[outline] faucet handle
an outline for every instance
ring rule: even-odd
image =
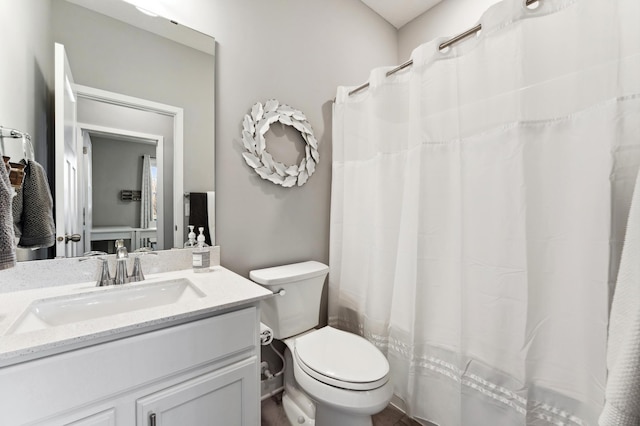
[[[137,282],[145,279],[142,269],[140,260],[140,256],[147,255],[157,255],[157,252],[152,252],[149,248],[139,248],[130,254],[135,255],[133,268],[131,276],[131,281]]]
[[[142,281],[145,279],[142,269],[139,257],[135,257],[134,262],[131,278],[131,280],[135,282]]]
[[[112,281],[109,270],[107,258],[97,256],[106,255],[106,253],[98,251],[85,252],[84,254],[84,255],[89,257],[79,259],[80,262],[88,260],[96,259],[102,262],[101,270],[100,270],[98,278],[96,282],[96,286],[98,287],[111,285],[113,281]]]
[[[100,275],[96,284],[97,287],[111,285],[113,281],[110,275],[109,269],[108,262],[106,258],[101,258],[102,262],[102,265]]]

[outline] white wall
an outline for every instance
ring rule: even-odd
[[[328,262],[329,219],[331,172],[331,108],[337,85],[357,85],[366,80],[372,67],[396,64],[397,34],[395,29],[358,0],[316,0],[296,1],[274,0],[163,0],[172,17],[216,38],[216,226],[217,242],[221,247],[222,265],[246,277],[251,269],[310,259]],[[286,189],[263,180],[244,163],[240,139],[242,118],[256,101],[264,101],[275,98],[303,111],[307,116],[320,142],[320,162],[315,173],[303,187]],[[277,149],[278,141],[268,137],[269,149]],[[292,159],[296,157],[295,147],[289,144]]]
[[[398,53],[399,61],[403,62],[409,59],[413,49],[422,44],[441,36],[454,36],[472,27],[477,24],[483,12],[499,0],[444,0],[433,8],[424,13],[401,28],[398,33]]]

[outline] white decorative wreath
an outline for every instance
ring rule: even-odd
[[[270,99],[263,105],[259,102],[252,106],[251,114],[245,114],[243,122],[242,140],[246,151],[242,154],[247,164],[254,169],[259,176],[283,187],[302,186],[314,172],[316,165],[319,161],[318,142],[306,117],[303,113],[285,104],[280,104],[276,99]],[[300,132],[306,144],[305,149],[306,157],[297,165],[288,166],[273,159],[266,149],[266,141],[264,136],[272,124],[278,121],[282,124],[292,126]]]

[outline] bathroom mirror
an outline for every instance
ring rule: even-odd
[[[92,157],[82,176],[91,176],[78,184],[76,192],[90,192],[85,197],[93,202],[88,208],[82,203],[74,214],[85,229],[80,232],[83,250],[75,250],[79,254],[88,249],[109,250],[115,238],[123,238],[131,250],[146,245],[159,250],[182,246],[186,221],[181,227],[186,192],[204,192],[214,190],[214,60],[215,42],[213,38],[164,18],[141,13],[136,7],[121,0],[51,0],[52,41],[64,45],[75,83],[80,89],[77,94],[78,140],[90,139],[89,145],[79,145],[82,158]],[[151,158],[151,176],[158,167],[153,161],[162,156],[163,177],[153,185],[160,193],[154,200],[154,209],[164,220],[158,236],[153,230],[154,222],[147,226],[141,225],[139,192],[145,153]],[[61,192],[70,191],[68,181],[57,179],[51,194],[61,193],[60,185],[67,185]],[[144,111],[135,103],[139,100],[147,105],[161,105],[159,109]],[[165,106],[182,112],[179,122],[174,113],[167,113]],[[133,103],[111,101],[112,95],[119,99],[135,99]],[[182,176],[182,170],[189,170],[188,174]]]

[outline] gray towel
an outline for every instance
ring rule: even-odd
[[[55,226],[53,216],[53,203],[49,185],[44,168],[38,163],[32,160],[27,160],[23,184],[16,197],[13,208],[15,233],[19,238],[18,247],[31,249],[49,247],[55,244]]]
[[[13,192],[4,162],[0,161],[0,270],[8,269],[15,266],[16,262],[15,247],[15,242],[13,229],[12,206],[12,202]]]
[[[12,202],[13,222],[14,232],[16,240],[19,240],[22,234],[22,219],[23,203],[23,199],[22,186],[15,189],[15,194]]]

